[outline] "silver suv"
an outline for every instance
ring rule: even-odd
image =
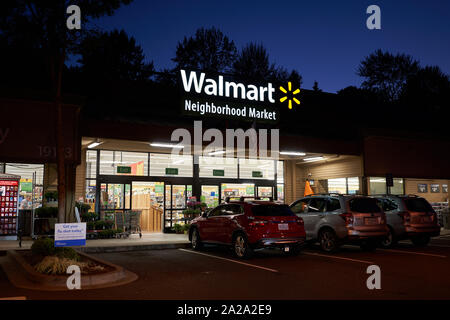
[[[426,199],[413,195],[403,195],[399,196],[393,195],[385,195],[383,196],[377,196],[386,214],[387,224],[389,228],[389,232],[387,237],[381,244],[383,247],[388,248],[394,246],[399,240],[406,239],[410,239],[414,245],[419,246],[427,245],[431,236],[439,236],[440,232],[440,227],[436,213]]]
[[[379,244],[388,235],[388,229],[386,224],[385,215],[378,202],[375,198],[364,196],[332,194],[317,194],[302,198],[294,202],[290,205],[291,209],[295,214],[303,219],[306,233],[306,240],[312,242],[319,242],[322,249],[327,252],[333,252],[337,250],[340,245],[347,243],[355,243],[360,245],[363,250],[374,250]]]

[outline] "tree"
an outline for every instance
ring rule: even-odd
[[[183,41],[179,42],[176,49],[176,56],[172,59],[176,64],[176,69],[181,68],[202,70],[206,72],[217,73],[226,73],[230,71],[236,56],[237,50],[234,42],[217,29],[213,27],[209,29],[201,28],[197,30],[194,37],[184,37]]]
[[[0,34],[6,43],[24,48],[39,49],[44,59],[43,64],[47,65],[47,74],[51,81],[51,93],[54,98],[56,115],[57,166],[58,178],[58,218],[60,222],[72,219],[72,213],[74,209],[74,193],[66,194],[66,173],[71,177],[74,173],[74,166],[65,163],[62,112],[62,77],[67,57],[79,44],[83,35],[89,32],[88,23],[91,19],[99,18],[104,15],[110,15],[123,4],[128,4],[132,0],[78,0],[76,4],[82,9],[81,15],[82,23],[81,31],[68,29],[66,25],[66,8],[74,2],[69,0],[61,1],[15,0],[0,2]]]
[[[317,81],[314,81],[313,90],[315,92],[320,92],[323,91],[319,88],[318,83]]]
[[[271,64],[269,60],[269,56],[265,47],[261,44],[249,43],[241,50],[233,66],[233,74],[239,78],[251,82],[265,82],[270,81],[280,76],[285,76],[288,72],[284,69],[277,69],[273,63]]]
[[[154,72],[153,62],[146,63],[142,48],[136,44],[134,37],[129,37],[124,30],[114,30],[110,32],[93,33],[84,38],[81,44],[78,53],[82,56],[78,61],[81,65],[81,70],[85,75],[85,79],[99,79],[97,78],[112,80],[147,80]]]
[[[398,100],[408,78],[417,72],[420,64],[409,55],[401,54],[394,55],[388,52],[384,52],[380,49],[379,49],[361,61],[357,71],[357,74],[365,79],[362,84],[363,88],[372,90],[380,93],[387,102],[393,102]]]
[[[275,82],[285,83],[290,80],[296,88],[300,87],[302,83],[302,77],[297,70],[293,70],[289,73],[287,69],[283,67],[277,67],[274,63],[270,63],[269,56],[265,47],[261,44],[249,43],[241,50],[233,66],[233,74],[238,78],[250,82],[258,83]]]
[[[446,107],[448,112],[448,107],[450,103],[450,80],[448,75],[442,72],[438,66],[428,66],[419,69],[417,73],[412,75],[408,78],[402,93],[401,99],[404,104],[409,106],[413,105],[423,110],[430,109],[437,111]]]

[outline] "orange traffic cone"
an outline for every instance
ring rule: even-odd
[[[314,194],[314,192],[311,187],[310,184],[309,180],[306,180],[305,187],[304,196],[306,196]]]

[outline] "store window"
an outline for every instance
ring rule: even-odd
[[[387,189],[386,188],[386,179],[383,177],[370,177],[369,180],[369,191],[371,195],[382,194],[386,194]]]
[[[277,161],[277,183],[280,184],[284,184],[284,161]]]
[[[403,179],[401,178],[394,178],[393,181],[393,187],[391,187],[390,192],[392,194],[396,195],[400,195],[404,194],[404,186]]]
[[[199,159],[199,176],[207,178],[238,178],[238,159],[234,158],[212,157],[204,157],[200,156]]]
[[[277,200],[283,202],[283,204],[285,200],[284,193],[284,184],[277,184]]]
[[[250,196],[255,196],[255,185],[253,184],[222,184],[221,187],[221,200],[224,201],[226,197],[231,197]]]
[[[116,151],[112,151],[100,150],[100,174],[105,175],[123,175],[140,176],[144,176],[148,175],[148,153],[128,152]]]
[[[274,160],[243,159],[239,159],[239,177],[242,179],[263,179],[274,180],[275,175],[275,171]]]
[[[359,178],[357,177],[349,177],[348,179],[347,177],[347,182],[348,194],[360,194]]]
[[[193,160],[192,156],[184,155],[158,154],[150,154],[150,176],[168,176],[189,177],[193,177]]]
[[[328,191],[329,193],[333,193],[346,194],[347,192],[347,183],[346,178],[336,178],[334,179],[328,179]]]
[[[87,179],[91,178],[95,179],[96,177],[97,156],[97,151],[95,150],[88,150],[86,153],[86,177]]]
[[[42,206],[43,192],[44,165],[36,164],[5,163],[5,173],[10,174],[18,175],[21,177],[19,185],[19,209],[23,210],[37,208]]]
[[[95,210],[96,189],[96,180],[92,180],[88,179],[90,180],[86,180],[85,200],[84,202],[90,205],[90,212],[94,212]]]

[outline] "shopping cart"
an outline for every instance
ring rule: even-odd
[[[115,220],[116,228],[122,230],[122,232],[116,234],[116,238],[128,238],[132,234],[139,234],[140,239],[142,237],[142,233],[140,225],[140,221],[141,211],[126,211],[125,213],[119,212],[115,212]]]

